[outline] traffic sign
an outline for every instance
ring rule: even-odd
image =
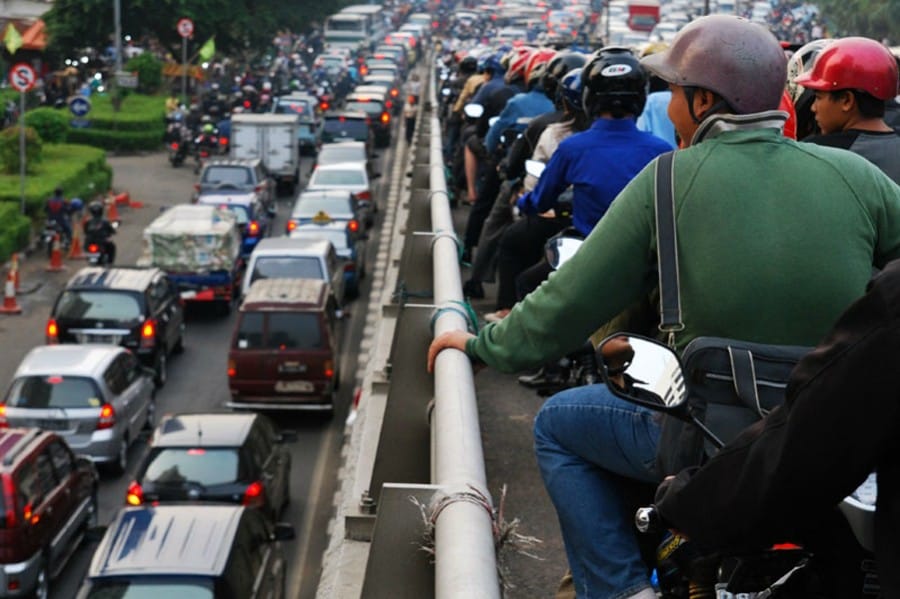
[[[194,29],[194,25],[193,21],[189,18],[181,18],[177,23],[177,30],[180,36],[184,38],[189,38],[193,33]]]
[[[139,75],[127,72],[121,71],[115,73],[116,82],[120,87],[125,88],[134,89],[138,87],[138,76]]]
[[[13,88],[23,93],[29,91],[35,84],[37,77],[36,73],[32,67],[26,63],[17,63],[10,69],[9,78],[10,82]]]
[[[91,110],[91,102],[84,96],[77,95],[70,98],[68,102],[69,109],[74,116],[79,117],[85,116]]]

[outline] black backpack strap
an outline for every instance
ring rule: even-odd
[[[680,300],[680,280],[678,268],[677,233],[675,222],[674,183],[674,150],[658,156],[655,165],[655,197],[657,240],[657,253],[660,299],[660,319],[659,330],[668,334],[668,341],[670,346],[674,345],[674,334],[684,329]]]

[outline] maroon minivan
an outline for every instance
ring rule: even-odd
[[[326,282],[315,279],[289,279],[273,278],[256,280],[247,292],[241,305],[228,356],[228,376],[231,399],[226,405],[233,408],[244,408],[278,410],[333,410],[333,394],[339,385],[338,362],[339,358],[336,305]]]

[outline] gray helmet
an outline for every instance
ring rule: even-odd
[[[643,58],[641,62],[647,69],[665,81],[684,87],[699,87],[716,93],[722,97],[736,114],[746,114],[776,109],[784,92],[786,77],[786,58],[783,50],[774,36],[762,26],[742,18],[726,15],[710,15],[699,18],[685,26],[674,38],[669,49]]]
[[[104,205],[99,201],[95,200],[89,203],[88,209],[89,213],[93,216],[97,218],[102,217],[104,210]]]

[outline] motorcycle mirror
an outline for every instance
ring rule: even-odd
[[[484,108],[481,104],[473,103],[469,103],[464,106],[463,110],[466,116],[472,119],[477,119],[481,117],[484,112]]]
[[[499,116],[493,116],[495,117],[491,117],[488,121],[488,125],[491,127],[499,120]]]
[[[546,166],[544,162],[528,159],[525,163],[525,170],[527,174],[531,175],[536,178],[540,178],[541,175]]]
[[[597,348],[598,361],[602,376],[612,394],[624,400],[658,412],[662,412],[697,426],[717,449],[723,447],[722,441],[689,411],[687,390],[681,359],[675,351],[661,342],[641,336],[625,333],[615,333],[602,341]]]
[[[446,97],[451,95],[451,90],[452,89],[444,87],[446,88],[442,88],[441,92],[442,96]]]
[[[557,235],[550,238],[545,245],[545,252],[548,264],[555,270],[556,270],[576,253],[584,241],[583,238],[570,235]]]

